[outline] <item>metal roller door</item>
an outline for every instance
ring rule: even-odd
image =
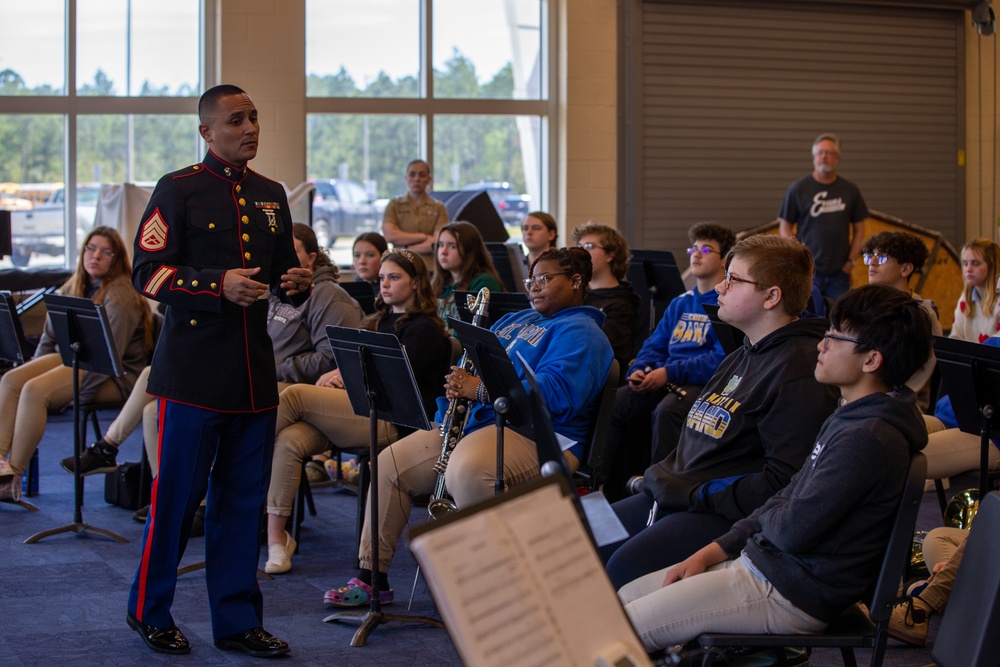
[[[963,170],[959,163],[964,136],[963,13],[959,11],[815,3],[709,2],[637,2],[625,9],[624,127],[623,214],[629,238],[636,247],[669,249],[678,254],[687,245],[686,230],[693,222],[712,220],[742,231],[774,219],[788,184],[811,170],[810,145],[815,136],[828,130],[840,135],[844,149],[839,173],[860,185],[869,207],[942,232],[955,243],[963,226]]]

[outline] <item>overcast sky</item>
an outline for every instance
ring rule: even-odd
[[[417,74],[417,0],[307,0],[312,17],[307,28],[307,61],[310,73],[332,74],[344,66],[361,87],[383,70],[393,78]],[[505,1],[515,8],[523,37],[537,49],[538,0],[436,0],[434,65],[440,69],[456,48],[474,62],[480,82],[487,81],[512,58]],[[196,32],[185,27],[197,24],[199,0],[132,0],[132,94],[136,93],[144,81],[175,91],[181,84],[196,85],[198,74],[198,42]],[[43,84],[63,86],[63,0],[0,0],[0,68],[18,71],[30,88]],[[92,82],[97,69],[102,69],[114,83],[118,94],[126,93],[126,0],[82,0],[78,1],[78,84]]]

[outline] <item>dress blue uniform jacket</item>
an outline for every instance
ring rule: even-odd
[[[163,176],[153,192],[135,240],[133,284],[143,295],[169,306],[154,355],[147,391],[156,396],[210,410],[225,412],[257,412],[277,407],[278,398],[272,345],[266,331],[267,299],[262,299],[246,309],[222,297],[225,271],[235,268],[262,268],[252,279],[270,285],[271,292],[284,302],[299,306],[309,295],[304,293],[289,297],[280,286],[280,276],[299,264],[292,242],[292,220],[283,187],[245,167],[229,165],[209,151],[202,163]]]

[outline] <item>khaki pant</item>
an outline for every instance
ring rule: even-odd
[[[740,557],[713,566],[704,572],[663,587],[665,569],[648,574],[623,586],[618,593],[630,620],[648,652],[687,642],[705,632],[791,634],[815,633],[824,629],[826,624],[800,610],[782,595],[765,579],[753,572]]]
[[[938,527],[929,532],[924,541],[923,550],[925,563],[931,571],[938,563],[945,563],[944,567],[934,574],[930,584],[919,594],[920,598],[933,607],[939,615],[945,611],[964,552],[969,531],[947,527]]]
[[[271,477],[267,498],[267,513],[281,516],[290,516],[301,479],[302,463],[305,458],[328,450],[333,445],[343,450],[366,449],[369,444],[369,418],[354,415],[346,390],[305,384],[288,385],[280,395]],[[379,447],[385,447],[398,438],[395,426],[385,422],[379,422]]]
[[[49,410],[66,406],[72,402],[72,368],[63,365],[60,354],[52,353],[37,358],[4,374],[0,383],[0,458],[9,455],[9,462],[15,473],[21,474],[28,465],[44,433]],[[111,378],[100,385],[93,399],[94,403],[120,401],[122,397],[118,386]],[[73,454],[71,444],[62,455]]]
[[[379,564],[382,572],[387,572],[399,540],[408,523],[412,496],[432,493],[437,477],[432,467],[441,454],[442,438],[436,430],[413,433],[382,451],[379,456],[379,510],[373,512],[370,501],[359,546],[359,560],[362,568],[371,567],[371,543],[372,517],[377,516],[379,535]],[[446,487],[459,508],[493,497],[496,472],[496,426],[486,426],[463,437],[451,455],[446,476]],[[539,466],[534,442],[508,429],[504,430],[504,478],[507,489],[539,476]],[[571,470],[576,468],[576,458],[569,454]]]

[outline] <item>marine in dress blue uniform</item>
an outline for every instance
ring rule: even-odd
[[[256,581],[259,518],[269,479],[278,399],[272,344],[266,332],[267,290],[283,301],[297,306],[307,299],[310,273],[300,267],[292,242],[292,223],[283,187],[245,166],[256,153],[258,131],[255,108],[246,93],[218,93],[206,102],[215,89],[207,91],[199,108],[201,133],[210,147],[203,162],[162,177],[153,192],[135,240],[133,285],[145,296],[169,306],[154,355],[147,391],[159,398],[158,477],[154,480],[140,561],[128,598],[129,623],[153,649],[176,654],[190,649],[171,616],[178,564],[183,554],[195,510],[206,493],[205,564],[213,633],[217,647],[240,649],[257,656],[281,652],[259,636],[247,643],[242,636],[252,629],[262,630],[262,596]],[[168,641],[149,638],[157,628],[167,633]]]

